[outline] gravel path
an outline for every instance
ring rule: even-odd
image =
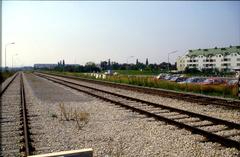
[[[240,111],[238,110],[230,109],[226,109],[212,105],[205,105],[207,106],[196,104],[198,103],[193,103],[179,100],[168,98],[155,95],[148,94],[132,91],[121,89],[114,88],[102,85],[95,84],[71,79],[71,81],[77,83],[97,88],[108,91],[116,92],[116,93],[129,96],[156,103],[162,104],[168,106],[185,110],[210,116],[238,123],[240,124]],[[61,79],[63,79],[62,76]]]
[[[20,95],[20,77],[18,76],[7,89],[3,94],[1,97],[0,116],[0,125],[1,123],[0,130],[0,156],[19,156],[20,154],[20,145],[19,141],[21,140],[19,128],[20,130],[20,122],[21,124],[20,117],[20,113],[19,115],[21,102]],[[9,81],[9,78],[8,80],[5,81]]]
[[[167,125],[163,122],[158,122],[154,120],[118,107],[112,104],[88,96],[84,94],[53,83],[47,83],[52,89],[46,88],[42,88],[46,85],[46,80],[26,74],[28,84],[26,84],[29,92],[33,97],[33,101],[32,110],[36,112],[36,114],[41,115],[36,120],[38,123],[40,129],[35,131],[43,132],[42,133],[41,137],[37,137],[33,140],[39,142],[35,143],[36,149],[36,154],[43,153],[66,150],[87,148],[91,147],[94,151],[94,156],[165,156],[180,156],[184,157],[201,156],[239,156],[240,152],[233,148],[226,148],[217,143],[203,142],[204,138],[198,135],[193,135],[188,131],[169,125]],[[74,119],[74,110],[78,113],[87,113],[85,120],[81,121],[79,126],[75,120],[66,120],[60,109],[60,104],[64,104],[64,107],[67,113],[71,113],[68,119]],[[57,91],[60,91],[66,94],[54,98]],[[49,95],[51,102],[47,99],[42,95]]]

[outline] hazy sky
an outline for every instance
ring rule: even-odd
[[[2,52],[4,52],[4,45],[9,42],[16,42],[16,44],[7,47],[7,62],[8,66],[12,66],[12,55],[18,52],[18,56],[14,57],[15,65],[32,65],[35,63],[56,63],[61,59],[65,59],[65,63],[73,63],[84,64],[88,61],[93,61],[98,63],[102,60],[110,59],[121,63],[126,62],[135,62],[137,57],[140,62],[144,62],[147,57],[150,63],[159,63],[167,60],[167,53],[173,51],[178,50],[178,52],[171,55],[170,60],[173,64],[177,56],[183,55],[189,49],[205,48],[216,47],[222,47],[232,45],[240,45],[240,2],[236,2],[232,1],[228,2],[218,2],[212,1],[208,2],[192,1],[188,2],[178,1],[180,2],[172,1],[168,2],[160,1],[154,1],[150,2],[144,1],[124,1],[120,2],[114,1],[91,1],[87,2],[79,1],[72,1],[68,2],[60,1],[38,1],[40,2],[2,1],[2,37],[3,43]]]

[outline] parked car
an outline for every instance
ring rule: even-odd
[[[175,81],[180,77],[175,77],[177,76],[173,77],[168,81],[176,82]]]
[[[205,78],[197,77],[191,77],[182,82],[178,82],[181,83],[199,83],[204,82]]]
[[[167,75],[163,78],[166,80],[170,80],[173,76],[169,75]]]
[[[178,80],[177,78],[175,82],[179,82],[178,83],[186,81],[188,78],[186,77],[179,77]]]
[[[164,79],[167,74],[162,73],[158,75],[155,77],[158,79]]]
[[[174,77],[173,77],[168,81],[175,82],[181,82],[186,80],[188,78],[184,77],[180,77],[176,76]]]
[[[219,78],[209,78],[207,79],[200,84],[207,85],[214,85],[225,84],[226,83],[223,79]]]
[[[228,86],[236,86],[238,84],[238,80],[236,79],[232,80],[228,80],[227,83]]]

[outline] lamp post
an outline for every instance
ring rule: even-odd
[[[13,60],[15,56],[18,56],[17,52],[16,54],[12,55],[12,71],[13,69]]]
[[[5,70],[7,69],[7,65],[6,62],[7,64],[6,55],[7,46],[13,44],[15,44],[15,42],[13,42],[5,44]]]
[[[175,51],[169,52],[168,55],[168,74],[169,72],[169,55],[177,52],[177,50]]]

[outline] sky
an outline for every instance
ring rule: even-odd
[[[199,1],[150,1],[68,1],[70,2],[62,1],[2,1],[2,52],[4,52],[5,44],[15,41],[15,45],[7,45],[7,66],[15,66],[31,66],[36,63],[56,63],[60,60],[64,59],[66,64],[84,64],[89,61],[98,62],[109,59],[121,63],[135,63],[136,59],[144,63],[147,57],[150,63],[156,63],[167,62],[168,52],[177,51],[176,53],[170,55],[170,62],[174,63],[177,57],[185,54],[187,50],[191,49],[221,47],[240,45],[240,1],[231,1],[227,2],[221,1],[207,1],[203,2]],[[2,53],[2,64],[5,65],[4,56]]]

